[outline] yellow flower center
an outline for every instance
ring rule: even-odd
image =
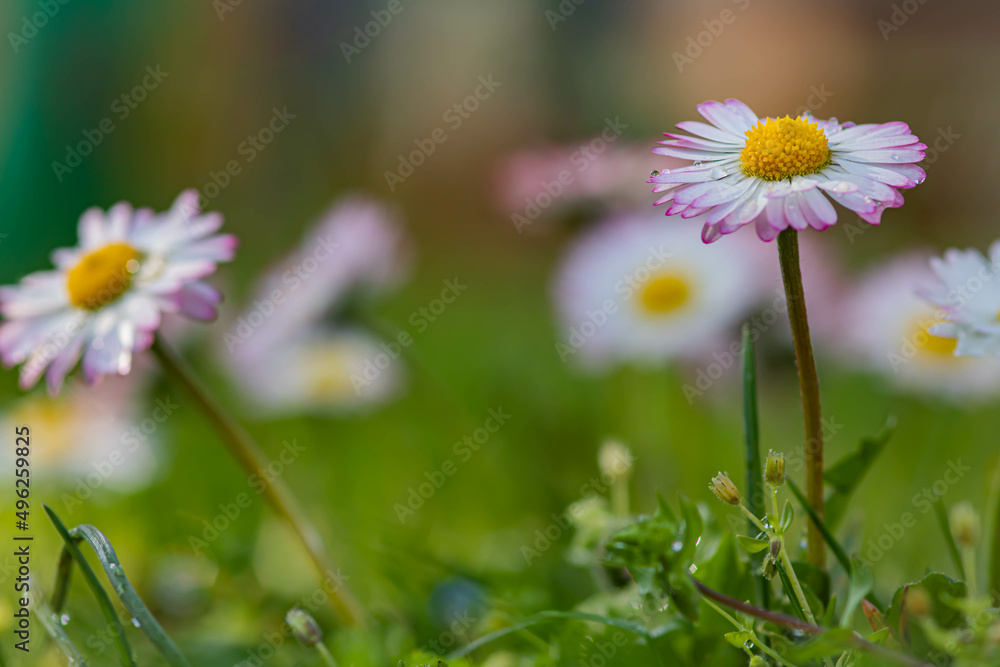
[[[139,270],[140,253],[129,245],[124,243],[113,243],[87,254],[79,262],[68,274],[67,285],[71,303],[78,308],[89,310],[98,310],[119,298],[130,286],[133,274]]]
[[[351,362],[353,358],[351,351],[344,346],[336,344],[316,345],[309,346],[309,366],[306,371],[305,385],[309,396],[316,400],[340,400],[354,395],[354,388],[351,381]]]
[[[954,353],[957,346],[957,339],[942,337],[930,333],[929,329],[935,322],[931,321],[926,323],[919,323],[915,326],[917,330],[913,337],[914,342],[917,348],[923,353],[940,358],[946,357],[955,359]]]
[[[672,312],[680,308],[689,300],[690,290],[688,282],[682,274],[670,272],[655,275],[643,285],[638,295],[642,306],[649,314],[660,315]]]
[[[831,154],[826,136],[815,121],[811,122],[801,117],[794,119],[787,117],[774,119],[769,118],[757,124],[745,132],[746,142],[740,156],[742,170],[746,175],[770,181],[779,181],[795,176],[817,173],[830,164]]]

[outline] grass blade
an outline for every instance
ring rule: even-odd
[[[93,548],[115,591],[122,603],[132,616],[134,624],[139,627],[172,667],[190,667],[189,663],[176,645],[151,613],[127,578],[114,550],[106,536],[93,525],[81,525],[69,531],[72,537],[85,541]]]
[[[862,438],[856,450],[850,453],[827,469],[824,475],[824,481],[833,488],[833,492],[826,499],[825,519],[828,526],[835,529],[846,510],[847,505],[855,490],[890,440],[896,428],[896,417],[890,415],[881,431],[877,435]]]
[[[87,664],[60,622],[55,612],[46,604],[40,595],[31,597],[31,609],[35,616],[63,654],[67,658],[68,664],[81,667],[87,667]]]
[[[495,631],[484,636],[451,653],[448,657],[448,661],[460,659],[467,656],[476,650],[487,644],[530,627],[555,620],[575,620],[599,623],[622,629],[642,637],[650,637],[647,629],[640,624],[623,619],[615,618],[580,612],[568,612],[549,611],[539,613],[508,627]]]
[[[61,535],[65,532],[77,553],[80,553],[76,546],[80,541],[86,542],[94,551],[106,574],[116,594],[131,616],[135,625],[140,628],[172,667],[190,667],[188,662],[172,639],[165,632],[128,580],[115,551],[106,536],[93,525],[81,525],[67,531],[53,511],[47,506],[43,506],[57,527]],[[69,584],[72,566],[76,556],[69,547],[68,541],[59,562],[56,595],[56,612],[60,610],[65,599]]]
[[[49,506],[43,503],[42,507],[52,522],[64,543],[64,550],[68,551],[80,570],[96,598],[108,624],[123,665],[130,667],[138,667],[135,658],[126,638],[124,629],[117,615],[110,599],[93,570],[80,551],[75,540],[55,513]]]
[[[961,580],[966,581],[966,576],[964,565],[958,548],[955,542],[954,537],[951,531],[947,511],[941,498],[937,497],[933,503],[934,509],[938,524],[944,537],[950,556]],[[993,563],[990,568],[995,568],[997,564]]]
[[[845,572],[850,576],[853,570],[852,563],[843,548],[829,530],[822,519],[818,516],[803,493],[790,478],[786,478],[786,483],[799,502],[828,545]]]
[[[742,373],[744,432],[747,500],[748,509],[756,516],[761,517],[766,513],[765,489],[763,487],[763,472],[759,439],[759,424],[754,340],[748,325],[744,324],[742,329],[743,363]],[[762,577],[754,577],[757,606],[767,609],[770,605],[770,591],[769,582]],[[752,561],[757,568],[762,567],[764,554],[750,556]],[[749,534],[756,534],[757,527],[748,519]]]

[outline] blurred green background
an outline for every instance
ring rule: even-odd
[[[875,231],[851,242],[838,226],[821,235],[855,272],[907,248],[984,247],[996,237],[1000,190],[991,183],[1000,143],[997,123],[1000,9],[995,3],[926,1],[909,16],[897,2],[870,2],[605,2],[586,0],[554,23],[557,1],[402,0],[400,13],[348,61],[343,45],[387,3],[228,0],[148,3],[68,0],[23,42],[24,22],[46,3],[15,1],[0,6],[6,45],[0,49],[0,257],[0,284],[13,283],[29,271],[47,268],[50,249],[74,243],[79,213],[122,200],[163,210],[184,187],[205,188],[278,108],[296,117],[209,202],[242,242],[237,258],[212,280],[226,291],[223,319],[238,315],[263,269],[294,247],[325,206],[342,194],[361,191],[400,209],[417,253],[412,279],[376,305],[384,326],[405,327],[411,313],[437,296],[443,280],[458,277],[469,290],[414,342],[406,390],[390,404],[361,414],[251,422],[251,430],[269,453],[295,438],[306,451],[285,473],[325,535],[361,601],[418,646],[441,632],[442,596],[463,596],[447,583],[461,576],[514,615],[573,606],[590,592],[587,572],[567,564],[559,547],[527,566],[521,552],[596,472],[596,451],[606,436],[620,437],[637,455],[632,506],[649,511],[656,490],[714,503],[705,485],[718,470],[741,470],[741,417],[737,374],[690,406],[680,388],[694,377],[691,368],[625,368],[598,376],[559,362],[549,286],[559,256],[574,232],[567,224],[540,235],[519,235],[494,195],[497,163],[516,150],[584,141],[620,116],[628,141],[650,146],[705,99],[740,98],[762,115],[797,109],[820,89],[828,96],[815,114],[860,122],[903,120],[926,142],[946,130],[960,137],[943,152],[928,151],[927,180]],[[188,539],[245,488],[245,480],[184,394],[160,378],[150,396],[175,398],[182,406],[162,429],[165,458],[157,482],[130,496],[102,490],[62,517],[69,524],[94,523],[111,538],[132,579],[196,664],[235,664],[280,624],[284,611],[314,586],[296,551],[258,500],[196,558]],[[915,507],[913,497],[942,476],[949,459],[974,467],[944,499],[985,506],[997,462],[1000,403],[950,402],[901,394],[874,376],[846,372],[819,350],[824,412],[842,427],[827,445],[834,461],[896,414],[899,430],[857,494],[845,525],[846,543],[858,550]],[[763,446],[792,451],[800,439],[801,421],[793,360],[780,324],[760,344]],[[882,592],[933,568],[950,568],[933,516],[917,512],[919,521],[874,567]],[[443,112],[490,75],[502,85],[405,182],[390,189],[384,174],[439,124]],[[483,423],[492,407],[510,413],[510,421],[403,525],[393,507],[453,455],[451,446]],[[47,479],[38,466],[33,519],[37,545],[33,574],[50,589],[59,545],[36,503],[58,503],[73,483]],[[215,360],[218,331],[200,325],[184,349],[230,406],[240,401]],[[726,9],[738,18],[679,72],[674,55]],[[52,165],[106,117],[115,127],[71,172],[58,174]],[[86,590],[77,582],[71,596],[71,634],[82,639],[102,623]],[[146,78],[148,67],[167,73],[125,117],[114,101]],[[59,664],[35,626],[37,650],[25,664]],[[8,660],[11,582],[5,577],[1,626]],[[12,486],[5,471],[2,551],[7,552]],[[19,400],[15,371],[2,373],[3,405]],[[272,664],[309,664],[306,653],[287,645]],[[195,582],[181,603],[170,598],[187,576]]]

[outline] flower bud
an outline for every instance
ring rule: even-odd
[[[764,477],[766,482],[773,487],[779,487],[783,485],[785,480],[785,460],[782,453],[770,450],[766,460]]]
[[[777,559],[779,558],[781,552],[782,542],[781,540],[772,540],[769,544],[769,553],[772,558]]]
[[[765,578],[770,581],[777,573],[777,561],[769,555],[764,560],[762,572]]]
[[[601,472],[613,481],[615,481],[629,477],[632,471],[633,463],[633,457],[629,449],[622,442],[615,440],[608,440],[601,447],[598,454],[598,461]]]
[[[323,635],[321,630],[315,620],[310,614],[299,608],[293,608],[286,615],[286,621],[291,628],[296,638],[304,645],[311,648],[321,643],[323,639]]]
[[[967,502],[963,502],[955,504],[950,513],[950,526],[952,534],[959,545],[965,547],[973,547],[978,543],[980,525],[978,515],[974,508]]]
[[[711,480],[710,488],[715,495],[721,500],[726,503],[738,507],[741,503],[741,496],[740,492],[730,479],[726,473],[721,472]]]

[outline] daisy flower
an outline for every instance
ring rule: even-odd
[[[298,336],[287,340],[278,348],[254,363],[235,364],[230,370],[250,401],[264,414],[293,414],[305,410],[313,412],[346,412],[385,402],[395,395],[402,382],[402,371],[398,363],[376,366],[374,360],[384,354],[379,339],[363,330],[351,328],[310,328]]]
[[[941,327],[949,322],[946,311],[932,306],[919,295],[928,291],[927,285],[933,284],[934,276],[928,268],[926,255],[902,256],[874,270],[857,283],[847,297],[840,303],[825,305],[835,309],[842,326],[837,330],[817,330],[819,335],[828,337],[828,342],[847,362],[873,369],[901,388],[953,398],[995,395],[1000,389],[1000,360],[956,357],[957,340],[942,335]]]
[[[95,208],[85,212],[78,223],[79,246],[54,251],[51,258],[57,269],[28,274],[19,285],[0,288],[0,312],[6,320],[0,324],[0,358],[7,367],[21,364],[20,384],[25,390],[33,387],[44,373],[51,393],[58,393],[67,374],[82,359],[83,376],[91,384],[104,375],[129,373],[134,353],[149,348],[164,313],[180,313],[199,320],[213,320],[222,295],[201,280],[215,271],[217,263],[232,260],[237,243],[234,235],[215,235],[223,220],[218,213],[199,214],[196,190],[183,191],[168,212],[157,215],[149,209],[134,210],[128,203],[117,203],[106,212]]]
[[[727,247],[709,249],[678,226],[660,224],[654,215],[639,214],[613,218],[585,232],[569,250],[555,281],[554,296],[564,330],[556,349],[562,359],[578,356],[586,364],[600,366],[619,361],[661,362],[678,357],[694,357],[727,347],[726,335],[743,317],[768,287],[767,256],[762,245],[739,239]]]
[[[125,378],[112,377],[94,389],[75,384],[55,398],[36,393],[12,402],[0,416],[0,427],[11,433],[16,426],[30,425],[32,438],[32,463],[37,467],[39,480],[63,481],[75,495],[63,495],[64,509],[71,511],[102,487],[122,494],[139,490],[154,480],[157,471],[158,453],[158,425],[170,415],[159,406],[153,409],[156,416],[145,419],[140,414],[137,398],[142,395],[145,373],[134,373]],[[13,449],[0,456],[11,465],[4,469],[13,470]]]
[[[722,103],[710,101],[697,106],[699,112],[710,124],[692,121],[679,123],[676,127],[691,134],[671,134],[654,153],[694,161],[689,167],[663,170],[649,180],[661,196],[656,205],[667,204],[666,214],[692,218],[704,215],[702,238],[707,244],[752,222],[760,239],[770,242],[784,229],[824,229],[836,223],[837,215],[830,199],[857,213],[864,221],[877,226],[884,210],[904,204],[900,190],[911,188],[924,181],[925,172],[914,164],[923,160],[925,147],[903,122],[858,125],[830,120],[815,120],[811,115],[777,118],[760,118],[739,100],[729,99]]]
[[[221,355],[230,374],[260,414],[284,414],[304,410],[322,412],[344,412],[384,402],[395,394],[404,375],[398,359],[386,365],[380,339],[359,327],[338,322],[340,311],[400,283],[412,261],[410,244],[395,214],[379,202],[360,197],[348,197],[334,204],[297,249],[276,264],[260,282],[251,307],[241,314],[222,338],[227,351]]]
[[[945,320],[933,328],[933,334],[955,341],[955,354],[959,356],[1000,356],[1000,240],[990,246],[988,258],[978,251],[972,249],[964,250],[950,249],[940,258],[931,258],[931,267],[938,280],[920,290],[922,296],[941,309]]]

